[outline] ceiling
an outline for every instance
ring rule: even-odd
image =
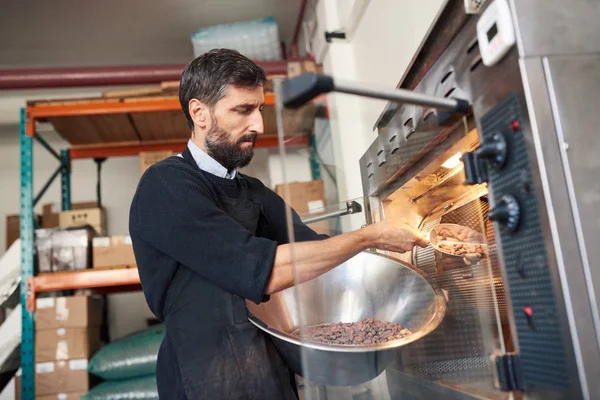
[[[268,16],[274,16],[279,26],[280,38],[285,41],[288,50],[301,0],[1,0],[0,25],[0,68],[164,64],[185,63],[194,57],[190,37],[192,33],[200,28],[217,24],[248,20]]]

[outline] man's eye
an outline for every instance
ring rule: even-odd
[[[251,114],[252,110],[253,109],[243,109],[239,110],[239,113],[243,115],[247,115]]]
[[[264,106],[261,106],[259,109],[260,112],[263,112],[264,108]]]

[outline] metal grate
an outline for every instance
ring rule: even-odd
[[[402,352],[403,365],[413,371],[447,380],[452,374],[452,379],[467,382],[476,376],[480,379],[493,381],[494,375],[489,356],[499,349],[498,326],[506,317],[506,303],[498,265],[491,267],[488,262],[473,266],[466,266],[462,262],[458,268],[439,272],[436,266],[435,252],[431,246],[424,249],[416,248],[414,255],[415,265],[428,274],[433,281],[446,292],[449,300],[446,318],[438,329],[416,343],[408,346]],[[488,207],[486,196],[471,201],[449,212],[442,210],[428,217],[421,226],[421,231],[428,232],[440,223],[457,223],[487,234],[491,249],[495,250],[495,238],[484,222]],[[495,254],[489,260],[497,263],[497,258]]]
[[[491,358],[486,356],[487,357],[476,357],[462,358],[446,361],[442,361],[418,364],[408,365],[406,367],[411,370],[420,373],[428,375],[439,375],[448,372],[452,372],[473,369],[485,369],[490,368],[493,364]]]

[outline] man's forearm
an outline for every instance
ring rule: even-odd
[[[320,241],[312,241],[281,245],[277,247],[274,264],[271,276],[264,294],[271,294],[312,279],[338,266],[362,251],[375,246],[369,227]],[[295,272],[297,276],[297,282],[295,278]]]

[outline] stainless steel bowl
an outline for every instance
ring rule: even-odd
[[[338,267],[317,278],[271,296],[270,301],[258,305],[247,301],[251,322],[271,336],[286,362],[295,373],[313,382],[335,386],[349,386],[364,383],[377,377],[394,359],[394,350],[419,339],[436,329],[442,320],[446,311],[446,303],[442,292],[420,271],[410,265],[377,253],[366,251],[357,255]],[[315,325],[339,322],[356,322],[366,318],[371,318],[398,323],[413,333],[401,339],[382,344],[354,346],[328,344],[302,341],[292,333],[296,330]]]

